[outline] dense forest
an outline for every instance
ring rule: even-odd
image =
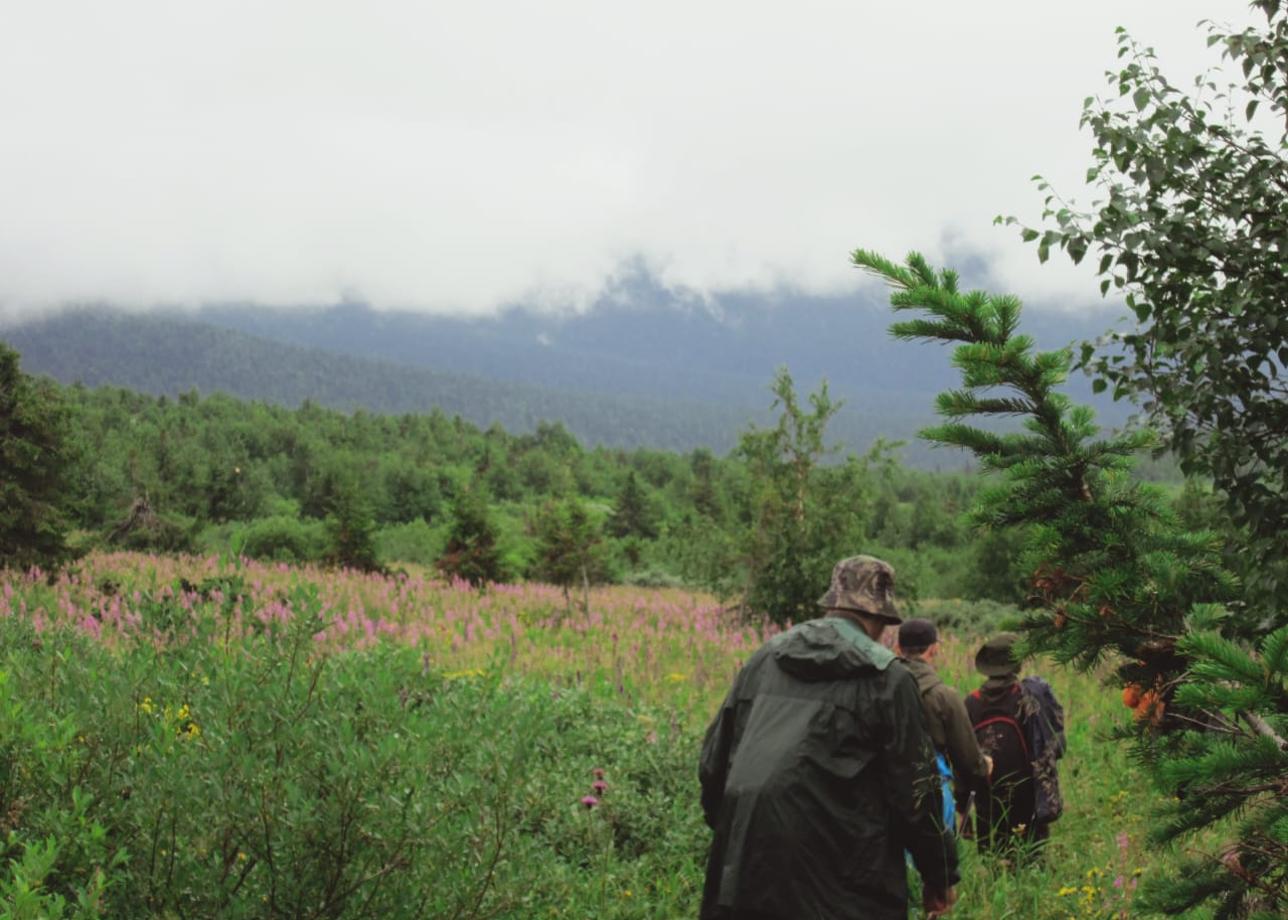
[[[66,411],[66,512],[77,545],[179,552],[238,552],[250,558],[287,562],[318,561],[364,568],[429,564],[476,582],[539,579],[568,585],[609,582],[706,587],[782,619],[809,612],[806,599],[836,558],[859,551],[882,554],[898,566],[905,595],[1017,601],[1025,589],[1015,568],[1015,534],[971,535],[960,514],[972,505],[983,480],[970,473],[933,473],[904,467],[896,458],[897,445],[880,441],[863,456],[828,450],[825,428],[837,411],[825,388],[801,401],[786,370],[774,382],[776,425],[746,427],[738,447],[721,457],[706,448],[683,452],[587,448],[560,423],[541,422],[531,434],[511,434],[498,425],[483,429],[442,411],[395,415],[331,410],[307,400],[298,410],[193,391],[174,399],[110,387],[42,385]],[[775,586],[756,592],[757,576]]]

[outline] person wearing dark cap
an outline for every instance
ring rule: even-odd
[[[1005,632],[986,641],[976,654],[975,667],[987,678],[982,686],[967,697],[966,704],[981,749],[993,759],[993,772],[988,782],[976,785],[976,837],[981,850],[1011,854],[1027,844],[1027,854],[1036,854],[1063,810],[1056,761],[1063,755],[1065,744],[1063,711],[1048,683],[1035,675],[1020,679],[1020,662],[1016,653],[1017,635]]]
[[[700,916],[704,920],[890,920],[906,918],[908,894],[904,852],[908,851],[923,880],[923,904],[929,917],[940,917],[951,908],[958,879],[955,840],[943,825],[933,749],[914,677],[879,639],[886,626],[902,622],[894,602],[894,571],[886,562],[859,555],[836,563],[829,588],[819,602],[824,614],[773,637],[747,660],[706,734],[699,769],[703,812],[713,832]]]
[[[899,628],[897,650],[916,680],[926,714],[928,729],[936,749],[939,771],[944,783],[944,820],[948,827],[956,827],[956,815],[965,815],[967,800],[972,789],[987,782],[991,768],[989,760],[980,750],[969,715],[961,696],[943,682],[933,665],[939,649],[939,638],[935,624],[926,618],[906,620]]]

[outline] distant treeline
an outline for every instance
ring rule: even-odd
[[[118,388],[63,387],[74,439],[72,519],[86,541],[156,551],[221,551],[233,546],[249,556],[286,561],[345,560],[345,540],[370,538],[377,564],[434,563],[444,555],[467,502],[483,507],[496,544],[499,578],[549,577],[552,562],[541,541],[549,538],[551,508],[574,507],[585,518],[576,539],[593,544],[593,564],[577,575],[595,580],[698,584],[735,591],[748,566],[757,564],[748,539],[761,520],[767,484],[754,458],[740,448],[721,458],[702,448],[688,453],[645,450],[586,449],[559,424],[542,423],[532,434],[512,435],[496,426],[485,430],[439,411],[404,415],[346,414],[307,403],[294,410],[222,396],[151,397]],[[881,445],[863,457],[818,465],[809,474],[816,487],[812,500],[827,504],[832,542],[824,552],[876,552],[899,564],[902,588],[925,595],[1016,600],[1020,590],[1005,540],[971,537],[961,518],[981,484],[971,474],[935,474],[901,467]]]

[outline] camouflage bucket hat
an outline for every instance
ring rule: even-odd
[[[848,610],[877,616],[895,625],[903,622],[893,601],[894,581],[894,569],[885,561],[869,556],[860,555],[842,560],[836,564],[833,570],[829,589],[818,601],[819,606],[828,609]]]
[[[990,638],[978,651],[975,660],[976,670],[988,677],[1000,677],[1018,673],[1021,661],[1016,657],[1014,647],[1020,637],[1013,633],[1003,633]]]

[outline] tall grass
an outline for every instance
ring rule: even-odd
[[[560,590],[537,585],[497,586],[483,594],[415,572],[389,577],[200,558],[179,559],[124,554],[94,556],[61,577],[0,575],[0,832],[8,869],[0,873],[0,898],[12,916],[292,916],[669,918],[695,916],[708,835],[697,807],[696,758],[701,732],[740,664],[773,628],[732,623],[709,597],[669,589],[602,588],[569,606]],[[1151,792],[1110,734],[1130,713],[1094,677],[1042,667],[1065,706],[1070,748],[1061,768],[1067,806],[1042,863],[1014,870],[978,856],[965,841],[958,917],[1129,917],[1135,885],[1173,857],[1142,845]],[[944,641],[940,672],[961,690],[972,688],[973,639]]]

